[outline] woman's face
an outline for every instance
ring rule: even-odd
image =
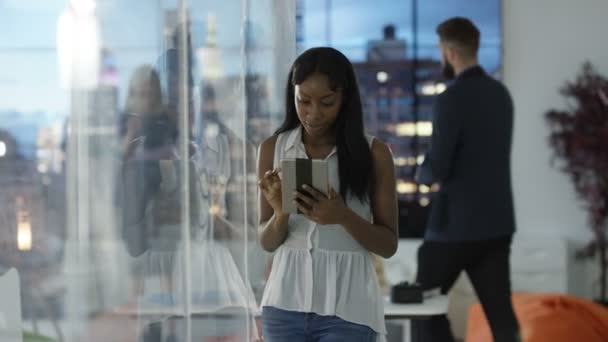
[[[140,114],[144,115],[155,114],[160,109],[159,104],[160,94],[157,87],[151,82],[141,82],[136,86],[131,88],[131,94],[134,106],[133,110],[137,111],[139,115]]]
[[[341,107],[342,101],[342,93],[339,89],[335,90],[331,90],[329,78],[325,75],[318,73],[314,73],[307,78],[300,84],[295,86],[295,105],[299,120],[306,133],[312,138],[326,137],[332,134],[332,129]]]

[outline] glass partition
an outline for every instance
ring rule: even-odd
[[[257,244],[257,182],[255,171],[257,147],[282,117],[283,89],[289,66],[295,56],[295,5],[289,0],[229,0],[225,1],[115,0],[11,0],[0,2],[0,19],[9,26],[0,33],[0,59],[6,67],[0,73],[0,139],[0,243],[0,341],[29,341],[44,337],[56,341],[256,341],[259,337],[258,305],[265,280],[267,257]]]

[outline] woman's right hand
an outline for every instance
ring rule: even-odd
[[[142,121],[143,121],[140,115],[136,114],[129,114],[126,124],[126,135],[132,139],[136,138],[141,132],[143,124]]]
[[[126,131],[124,136],[122,139],[122,151],[123,159],[129,159],[132,155],[134,151],[138,144],[136,140],[141,134],[142,126],[142,120],[139,115],[129,114],[126,123]]]
[[[266,200],[273,209],[276,216],[282,214],[282,191],[280,175],[280,169],[268,170],[264,175],[258,182],[258,184]]]

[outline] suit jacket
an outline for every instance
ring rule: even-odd
[[[514,234],[515,224],[510,168],[513,122],[513,104],[509,92],[503,84],[486,74],[482,67],[476,66],[461,73],[451,85],[441,94],[437,96],[434,108],[432,143],[421,174],[426,181],[439,182],[441,189],[434,197],[425,237],[429,240],[444,241],[473,241],[505,237]]]

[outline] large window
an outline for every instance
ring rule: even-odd
[[[253,341],[259,332],[255,318],[269,265],[256,240],[257,210],[255,163],[257,145],[277,128],[283,114],[284,87],[288,70],[298,50],[320,45],[336,46],[353,61],[361,85],[367,129],[392,147],[397,168],[402,224],[418,227],[419,210],[427,207],[432,190],[415,184],[412,177],[430,143],[433,96],[445,88],[440,76],[434,29],[439,22],[453,15],[470,16],[482,29],[481,62],[490,73],[500,75],[499,0],[416,1],[412,0],[44,0],[0,0],[0,64],[0,200],[0,340],[39,334],[57,341],[87,341],[212,340]]]
[[[482,37],[479,55],[481,65],[491,74],[499,78],[501,70],[501,55],[500,0],[456,0],[452,1],[432,0],[421,1],[415,0],[297,0],[298,21],[298,47],[300,51],[315,46],[332,46],[344,52],[354,64],[363,98],[367,132],[380,138],[390,146],[394,155],[398,178],[397,187],[400,203],[400,223],[403,236],[419,235],[424,225],[422,220],[410,221],[410,217],[424,217],[432,197],[432,189],[415,184],[414,177],[416,170],[429,146],[432,129],[432,106],[435,95],[443,91],[446,85],[441,75],[440,57],[435,30],[438,24],[452,16],[463,16],[472,19],[480,29]]]

